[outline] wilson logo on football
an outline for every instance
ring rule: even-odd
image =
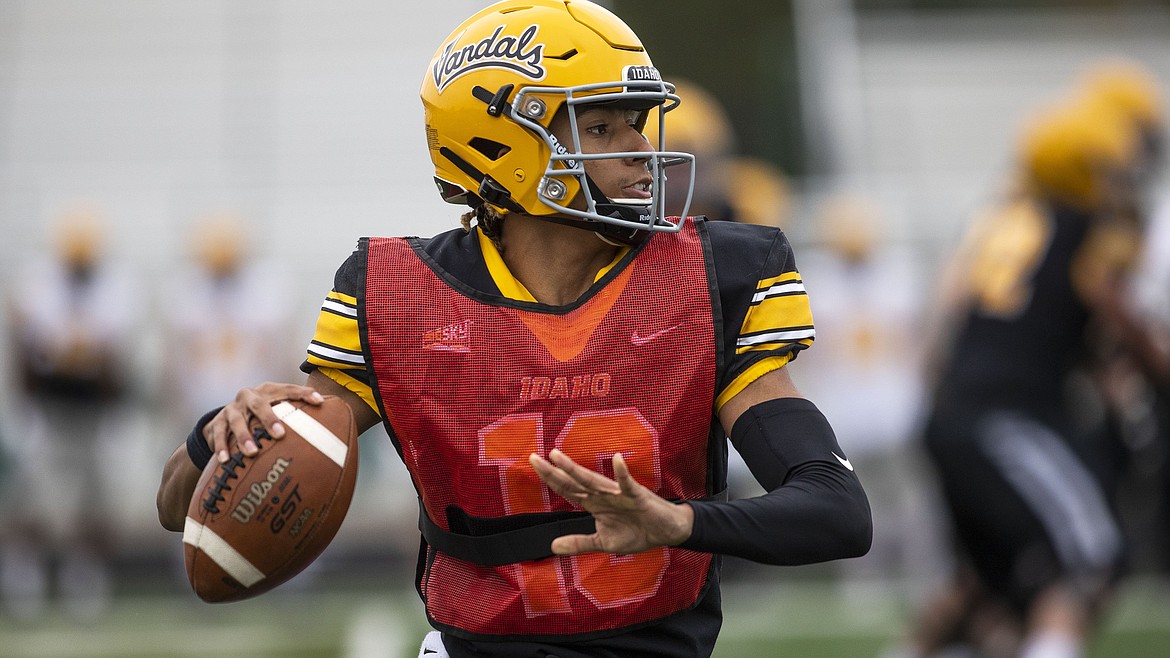
[[[423,349],[429,350],[467,353],[471,351],[470,339],[471,321],[467,320],[452,324],[425,332],[423,336]]]
[[[536,81],[544,79],[546,71],[542,64],[543,44],[531,44],[538,31],[538,25],[531,25],[518,36],[501,35],[506,26],[500,25],[491,35],[476,42],[457,48],[457,43],[463,37],[462,33],[446,45],[436,59],[432,68],[433,82],[440,93],[456,78],[473,70],[492,67],[510,70]]]
[[[257,509],[262,508],[269,493],[280,480],[290,463],[287,459],[278,458],[266,474],[264,479],[251,484],[245,497],[240,500],[231,513],[231,518],[245,524],[251,520]]]

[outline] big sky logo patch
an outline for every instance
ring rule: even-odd
[[[489,36],[478,41],[460,46],[459,44],[465,33],[461,33],[446,45],[433,64],[433,80],[440,93],[454,80],[466,73],[483,68],[498,68],[510,70],[536,81],[545,78],[546,70],[542,64],[544,43],[533,43],[538,31],[538,25],[530,25],[519,36],[502,34],[506,26],[501,25]]]

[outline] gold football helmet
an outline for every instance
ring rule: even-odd
[[[236,273],[244,263],[248,250],[245,222],[241,217],[226,212],[213,214],[202,218],[194,230],[192,244],[194,254],[207,272],[217,277],[227,277]]]
[[[726,214],[734,210],[729,188],[735,181],[728,162],[735,150],[735,137],[730,118],[717,96],[693,81],[672,77],[676,93],[685,101],[669,114],[670,130],[666,137],[665,148],[694,154],[696,158],[696,174],[693,178],[682,172],[670,176],[666,192],[670,202],[667,213],[676,214],[681,208],[680,204],[688,187],[692,187],[689,212],[717,219],[733,219]],[[648,135],[659,134],[660,129],[657,113],[650,113],[644,131]]]
[[[1025,178],[1041,193],[1080,208],[1101,210],[1116,203],[1125,195],[1131,194],[1135,168],[1139,159],[1139,136],[1136,127],[1117,112],[1099,104],[1066,104],[1059,105],[1040,114],[1026,127],[1021,142],[1021,157]]]
[[[1114,107],[1128,118],[1137,122],[1143,130],[1160,131],[1164,122],[1162,92],[1158,81],[1154,74],[1137,62],[1120,58],[1111,58],[1097,62],[1083,73],[1081,83],[1084,95],[1091,100],[1098,100]]]
[[[1152,72],[1136,61],[1114,57],[1097,62],[1085,71],[1081,80],[1082,94],[1086,103],[1100,103],[1120,113],[1124,117],[1138,126],[1142,140],[1139,165],[1139,175],[1143,176],[1143,182],[1148,183],[1164,155],[1165,128],[1163,95],[1160,83]]]
[[[87,205],[82,205],[71,209],[61,216],[54,230],[54,241],[59,259],[69,269],[79,271],[90,270],[97,264],[103,250],[107,229],[104,219],[94,207]]]
[[[648,112],[658,112],[658,125],[662,126],[665,113],[680,103],[672,84],[663,81],[638,38],[624,22],[602,7],[584,0],[505,0],[475,13],[446,38],[432,59],[421,88],[428,145],[440,194],[450,203],[485,204],[501,213],[520,212],[580,226],[612,236],[632,237],[639,231],[678,231],[680,223],[666,218],[665,168],[681,163],[694,168],[693,154],[666,151],[661,129],[651,140],[652,151],[593,154],[582,153],[577,133],[576,107],[584,104],[613,103],[643,112],[637,127],[643,130]],[[585,173],[585,161],[628,157],[645,158],[653,179],[650,199],[608,199]],[[575,143],[562,145],[549,128],[557,112],[567,112]],[[694,188],[690,187],[683,216]]]

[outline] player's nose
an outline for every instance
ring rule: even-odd
[[[627,152],[641,153],[645,153],[645,156],[635,156],[628,159],[634,164],[641,162],[645,162],[649,160],[649,153],[654,151],[647,138],[639,131],[630,126],[625,133],[625,139],[623,145],[623,150]]]

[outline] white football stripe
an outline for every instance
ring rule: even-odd
[[[786,282],[780,282],[773,284],[768,288],[761,291],[756,292],[752,300],[753,303],[757,303],[767,298],[783,294],[806,293],[805,287],[801,281],[788,281]]]
[[[803,329],[801,330],[776,331],[737,339],[737,347],[745,347],[764,343],[775,342],[787,342],[811,338],[815,338],[815,329]]]
[[[281,421],[333,461],[340,467],[344,467],[348,450],[348,445],[315,419],[286,401],[273,405],[273,410]]]
[[[353,317],[357,317],[357,311],[354,307],[345,305],[339,302],[330,299],[326,299],[323,304],[323,309],[327,309],[342,315]]]
[[[218,535],[191,517],[186,517],[183,534],[183,542],[192,545],[206,555],[230,576],[246,587],[251,587],[264,579],[265,575]]]
[[[309,353],[324,359],[345,363],[364,364],[364,356],[360,354],[354,354],[345,352],[316,343],[312,343],[306,348]]]

